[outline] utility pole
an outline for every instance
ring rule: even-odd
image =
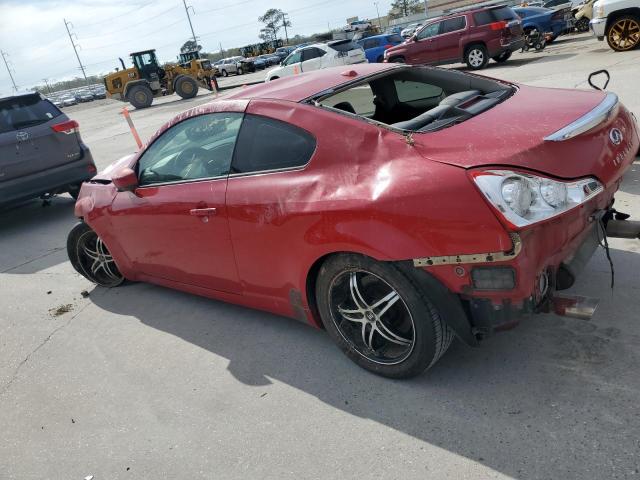
[[[219,42],[220,52],[222,57],[224,57],[224,50],[223,50],[221,42]]]
[[[15,92],[18,92],[18,88],[16,84],[7,60],[8,55],[9,54],[5,52],[1,50],[0,49],[0,53],[2,57],[9,75],[12,82],[13,88]]]
[[[428,17],[428,0],[424,0],[424,7],[425,17],[429,18]]]
[[[288,45],[289,42],[287,29],[288,19],[287,20],[288,15],[287,13],[283,13],[282,17],[284,29],[285,29],[286,44]]]
[[[50,87],[48,83],[48,79],[46,78],[41,79],[44,81],[47,87],[48,93],[51,94],[52,92]]]
[[[195,15],[195,11],[192,6],[187,6],[186,1],[187,0],[183,0],[183,2],[190,27],[192,34],[193,40],[197,49],[198,44],[197,42],[197,38],[194,31],[189,12],[190,7]]]
[[[70,22],[68,22],[64,18],[65,27],[69,36],[70,40],[80,67],[81,72],[82,71],[85,81],[85,82],[88,86],[89,84],[84,67],[81,61],[78,53],[77,50],[78,45],[73,41],[72,35],[69,29],[69,25],[74,25]],[[77,35],[76,38],[77,40]]]
[[[376,8],[377,15],[380,29],[382,29],[381,20],[378,7],[378,2],[376,1],[375,0],[374,4]]]

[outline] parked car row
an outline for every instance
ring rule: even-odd
[[[79,103],[90,102],[99,99],[106,99],[106,91],[104,85],[97,84],[87,87],[83,87],[71,90],[52,93],[48,95],[48,99],[58,108],[62,108],[78,104]]]

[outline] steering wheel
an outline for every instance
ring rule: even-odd
[[[173,161],[176,167],[180,171],[180,175],[185,179],[190,179],[203,178],[209,175],[207,168],[210,154],[206,149],[199,147],[189,147],[181,152]]]

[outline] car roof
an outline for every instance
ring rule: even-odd
[[[363,63],[363,64],[340,66],[317,70],[309,73],[283,77],[277,80],[263,83],[258,85],[241,89],[237,92],[225,97],[225,99],[240,99],[263,98],[276,99],[299,102],[316,94],[349,82],[355,81],[374,74],[397,68],[412,68],[397,64],[373,63]],[[357,76],[346,76],[342,73],[355,71]]]
[[[5,100],[11,99],[19,97],[23,97],[32,95],[36,95],[40,97],[40,98],[44,98],[40,94],[39,92],[33,91],[25,91],[23,92],[18,92],[12,95],[7,96],[3,97],[0,97],[0,101]]]

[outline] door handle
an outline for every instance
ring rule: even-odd
[[[206,217],[217,214],[216,213],[216,208],[196,208],[190,210],[190,215],[195,216]]]

